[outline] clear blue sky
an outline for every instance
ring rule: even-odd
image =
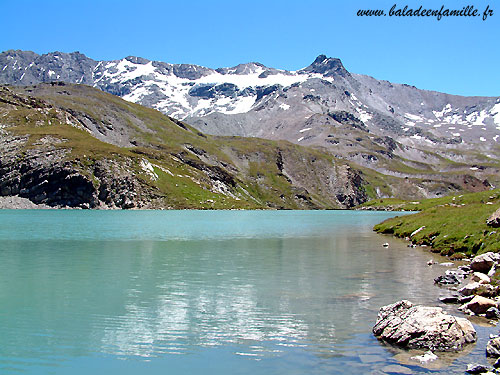
[[[132,55],[173,63],[192,63],[214,68],[252,61],[257,61],[272,67],[294,70],[307,66],[320,54],[340,58],[349,71],[401,83],[407,83],[422,88],[463,95],[500,96],[500,1],[467,0],[417,1],[335,1],[331,0],[243,1],[150,1],[146,0],[94,1],[52,1],[0,0],[0,51],[11,49],[31,50],[40,54],[57,50],[64,52],[79,51],[96,60],[110,60]],[[482,12],[488,3],[495,13],[484,22],[481,17],[445,19],[438,21],[434,18],[356,17],[357,9],[384,9],[387,13],[394,3],[401,7],[407,4],[411,7],[439,8],[443,5],[450,8],[460,8],[472,4]]]

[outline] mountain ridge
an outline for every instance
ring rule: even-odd
[[[430,188],[421,182],[429,178],[433,181],[444,175],[468,175],[481,181],[486,180],[494,186],[499,183],[500,135],[500,97],[467,97],[417,89],[413,86],[382,81],[369,76],[347,72],[340,59],[320,55],[308,66],[294,72],[271,68],[255,62],[240,64],[233,67],[213,69],[191,64],[170,64],[131,56],[115,61],[95,61],[78,52],[67,54],[59,52],[42,55],[21,51],[8,51],[0,54],[0,84],[20,85],[62,81],[92,86],[132,102],[144,105],[191,125],[204,134],[263,138],[277,141],[281,140],[321,149],[335,157],[366,170],[381,174],[390,179],[414,178],[425,197],[432,197],[447,193],[440,188]],[[403,193],[397,184],[385,191],[379,190],[378,196],[398,196]]]

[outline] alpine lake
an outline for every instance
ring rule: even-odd
[[[403,213],[360,211],[101,211],[79,210],[0,210],[0,374],[142,374],[364,374],[405,373],[462,374],[469,362],[486,363],[484,349],[490,333],[497,333],[497,328],[473,320],[479,339],[462,353],[438,354],[438,360],[425,364],[411,358],[424,353],[403,351],[381,343],[371,333],[380,307],[404,299],[420,304],[439,306],[455,315],[460,315],[455,306],[442,305],[437,299],[448,291],[433,284],[433,279],[446,271],[447,267],[439,264],[429,267],[426,262],[432,258],[440,263],[447,260],[420,248],[409,248],[404,241],[371,232],[374,224]]]

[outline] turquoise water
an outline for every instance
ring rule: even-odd
[[[372,226],[395,213],[335,211],[28,211],[0,210],[0,374],[295,374],[380,373],[386,365],[400,363],[402,354],[380,344],[370,333],[380,306],[405,298],[418,303],[435,304],[442,291],[433,285],[432,278],[445,271],[442,267],[425,265],[431,254],[408,248],[403,241],[373,234]],[[447,364],[440,373],[462,373],[469,358],[484,358],[484,345],[470,348],[470,354]],[[413,362],[405,365],[416,373],[429,371]],[[488,329],[477,327],[485,338]],[[391,243],[388,250],[380,245],[385,242]]]

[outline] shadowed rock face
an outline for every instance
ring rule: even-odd
[[[416,306],[409,301],[403,300],[381,308],[373,332],[378,338],[395,345],[410,349],[429,349],[433,351],[453,351],[462,350],[466,344],[476,342],[476,332],[471,324],[467,319],[455,317],[443,312],[441,308],[436,307]]]
[[[92,167],[86,168],[74,161],[64,160],[66,152],[49,147],[30,150],[25,151],[22,161],[17,158],[18,153],[5,153],[0,156],[0,196],[16,196],[28,199],[35,204],[56,207],[96,208],[100,207],[119,208],[129,208],[140,207],[144,205],[138,193],[141,189],[137,180],[131,175],[125,175],[119,172],[120,168],[116,168],[111,161],[101,160]],[[94,176],[93,180],[89,176]]]

